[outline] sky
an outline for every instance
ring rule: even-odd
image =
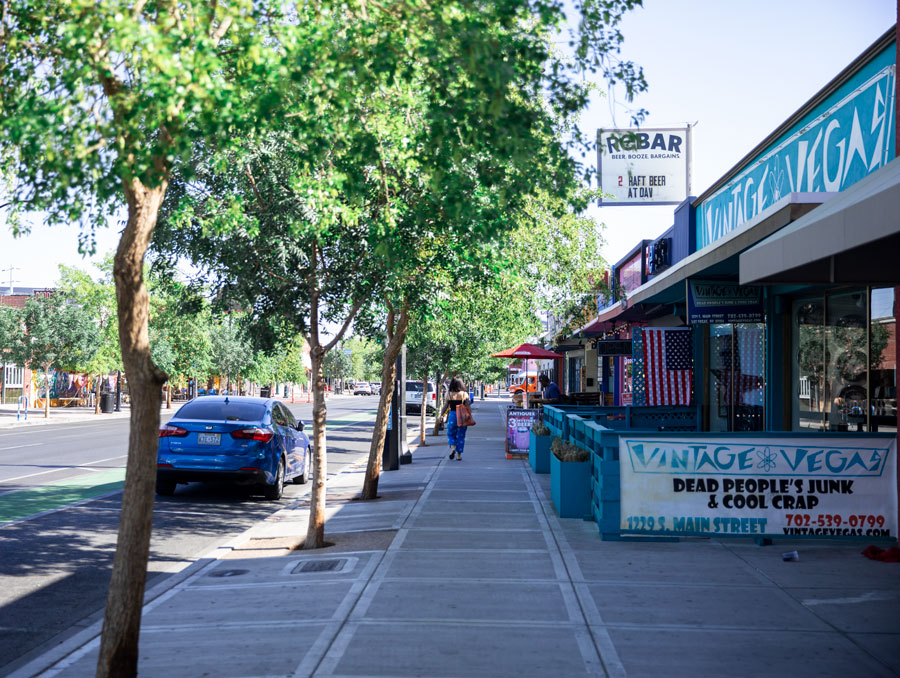
[[[897,0],[644,0],[644,5],[628,15],[621,26],[625,39],[622,55],[643,67],[650,89],[631,104],[606,96],[602,82],[581,122],[583,129],[593,137],[598,128],[627,127],[630,123],[629,107],[648,109],[644,127],[677,127],[692,123],[692,195],[701,194],[897,21]],[[57,280],[59,263],[93,270],[91,260],[78,254],[78,230],[74,227],[45,228],[36,222],[29,235],[14,240],[6,224],[0,224],[0,291],[6,292],[11,276],[16,286],[51,287]],[[603,255],[613,265],[643,238],[656,238],[673,223],[673,206],[603,207],[593,207],[589,213],[605,225]],[[97,232],[97,258],[115,249],[122,219],[113,218],[107,229]],[[594,153],[583,160],[595,164]]]

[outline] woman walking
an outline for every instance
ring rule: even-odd
[[[447,426],[447,434],[450,451],[449,459],[461,460],[465,445],[466,427],[458,425],[456,407],[462,404],[468,404],[469,398],[465,386],[461,379],[455,377],[450,381],[448,398],[442,414],[448,413]]]

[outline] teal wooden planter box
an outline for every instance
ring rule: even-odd
[[[529,453],[529,462],[535,473],[545,474],[550,473],[550,457],[552,456],[550,450],[552,435],[536,435],[533,431],[530,432]]]
[[[591,461],[577,462],[561,462],[555,455],[551,454],[550,459],[551,487],[551,498],[560,518],[591,518]]]

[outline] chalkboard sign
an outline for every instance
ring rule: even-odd
[[[630,339],[626,340],[597,340],[596,345],[599,356],[632,356],[632,344]]]

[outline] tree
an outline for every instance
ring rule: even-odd
[[[18,333],[21,332],[21,323],[17,309],[5,306],[0,306],[0,375],[3,381],[2,388],[2,392],[5,396],[6,385],[6,375],[2,365],[7,362],[7,355],[11,350]]]
[[[210,336],[212,321],[209,304],[202,294],[203,290],[192,287],[174,279],[174,274],[170,271],[161,272],[151,267],[148,273],[148,284],[151,294],[150,338],[151,355],[155,363],[169,375],[169,387],[167,391],[167,406],[171,406],[172,385],[186,385],[189,379],[197,380],[199,376],[208,374],[212,351]]]
[[[360,307],[379,300],[392,338],[387,342],[381,379],[391,379],[393,359],[402,343],[417,281],[442,261],[460,271],[477,272],[524,197],[539,187],[558,197],[567,197],[578,180],[578,169],[565,139],[581,141],[577,127],[560,125],[586,104],[588,92],[576,70],[599,70],[639,90],[643,77],[627,64],[610,64],[622,38],[616,27],[630,0],[582,4],[580,32],[572,38],[576,71],[553,55],[548,41],[565,14],[557,0],[508,0],[476,6],[450,0],[436,12],[413,3],[311,3],[301,6],[319,51],[304,55],[307,73],[281,81],[279,129],[243,137],[241,149],[198,146],[189,170],[173,179],[166,212],[172,235],[185,226],[196,243],[181,243],[231,292],[249,305],[262,337],[302,332],[310,345],[314,394],[315,477],[307,546],[320,546],[324,540],[325,405],[322,397],[322,360],[341,338]],[[389,407],[383,393],[370,455],[369,471],[376,474]],[[322,318],[334,321],[341,329],[328,342],[319,335]],[[258,95],[272,101],[267,88]],[[376,483],[367,482],[367,497]]]
[[[326,374],[330,374],[335,384],[350,375],[351,363],[349,356],[343,352],[343,349],[339,347],[337,350],[329,352],[324,361],[323,368]]]
[[[72,303],[66,295],[59,294],[49,297],[30,297],[19,315],[22,331],[17,333],[12,348],[12,355],[17,362],[24,365],[39,365],[43,372],[45,417],[49,417],[50,395],[50,370],[72,370],[74,366],[88,364],[98,348],[98,333],[94,318],[82,308]]]
[[[174,167],[199,143],[228,144],[264,120],[277,99],[277,82],[291,79],[284,48],[316,42],[293,39],[293,33],[319,29],[299,15],[290,24],[280,16],[281,5],[264,1],[151,3],[139,2],[126,8],[117,0],[50,0],[42,4],[10,0],[0,14],[0,166],[10,178],[13,228],[19,230],[15,217],[23,210],[40,211],[49,224],[83,223],[88,229],[82,244],[91,249],[91,229],[105,225],[106,216],[122,205],[128,213],[114,262],[120,344],[132,397],[129,453],[120,526],[98,663],[98,675],[134,676],[152,518],[159,390],[168,377],[151,360],[148,334],[149,300],[143,276],[143,262]],[[268,95],[249,97],[264,92],[267,84],[273,85]],[[293,61],[298,71],[307,65]]]
[[[60,274],[59,289],[92,315],[98,327],[98,343],[97,350],[92,359],[83,367],[85,371],[96,376],[95,385],[95,414],[100,414],[100,393],[102,377],[114,370],[122,370],[122,363],[118,335],[118,320],[116,310],[115,285],[113,278],[113,258],[111,254],[106,256],[100,265],[101,276],[97,281],[88,273],[75,267],[60,266]]]
[[[228,317],[212,327],[210,333],[211,355],[211,365],[215,372],[226,377],[226,384],[223,390],[231,393],[231,378],[240,374],[251,365],[253,356],[251,347],[245,336],[240,321],[236,322],[232,317]]]

